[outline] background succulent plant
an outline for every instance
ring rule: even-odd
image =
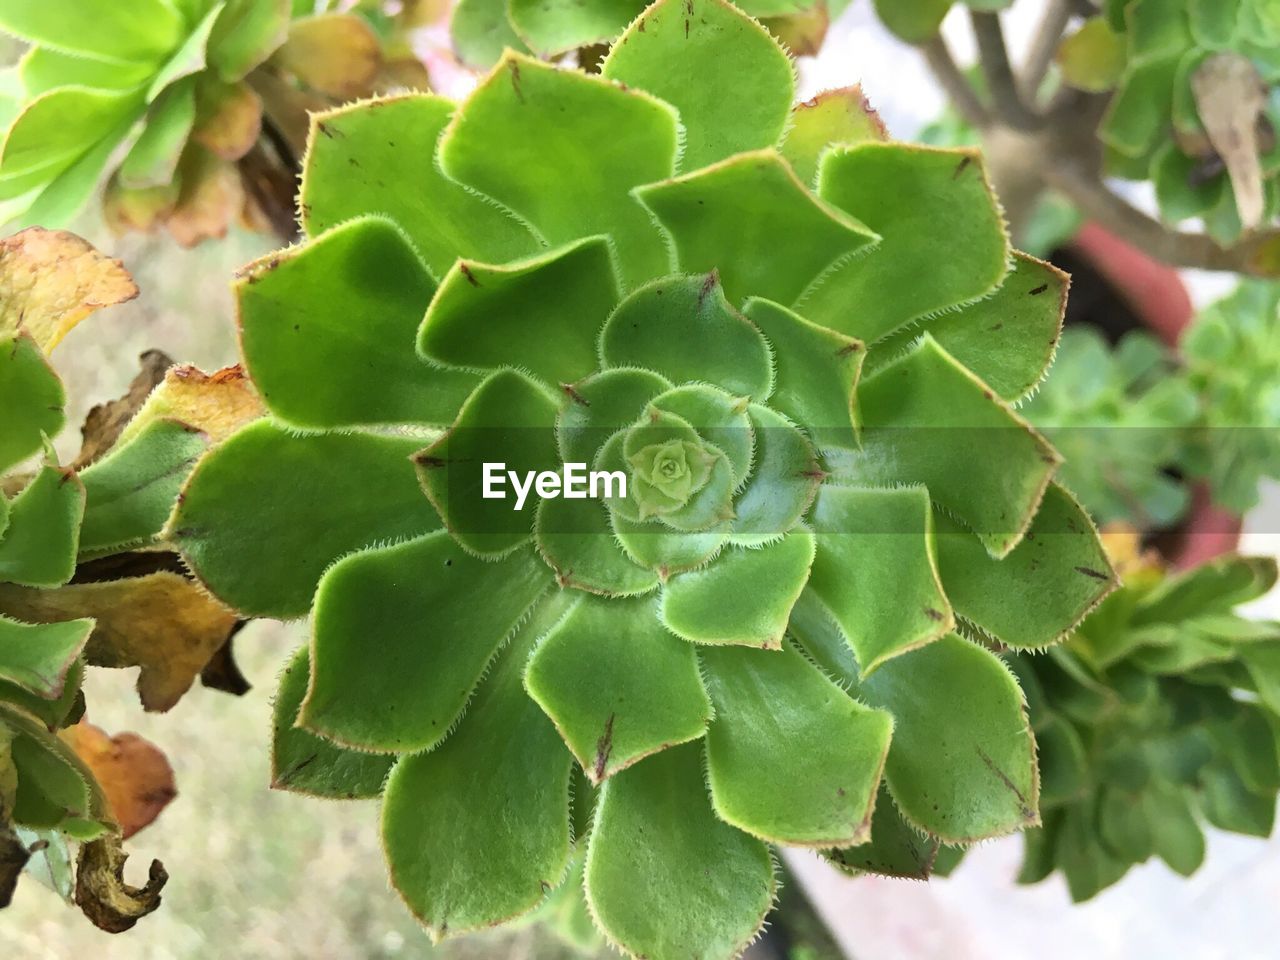
[[[149,823],[172,795],[171,770],[156,749],[137,737],[112,738],[80,721],[86,710],[80,686],[86,664],[142,667],[138,686],[146,708],[168,710],[228,639],[238,619],[167,564],[156,537],[186,472],[217,430],[256,414],[256,401],[241,382],[217,386],[190,369],[155,392],[137,418],[128,417],[148,397],[150,382],[134,403],[101,408],[86,427],[84,451],[72,464],[61,465],[50,441],[65,424],[65,392],[46,355],[76,323],[96,309],[132,298],[138,291],[121,265],[72,235],[34,228],[0,241],[0,490],[0,904],[5,906],[37,840],[54,886],[73,877],[64,837],[84,842],[75,875],[77,901],[94,922],[109,929],[125,929],[157,905],[164,876],[157,864],[143,890],[123,887],[121,839]]]
[[[1123,588],[1107,598],[1066,643],[1042,657],[1018,656],[1015,665],[1029,700],[1044,778],[1043,826],[1029,831],[1021,882],[1037,882],[1058,869],[1065,875],[1073,900],[1086,900],[1120,879],[1130,867],[1156,855],[1181,874],[1194,873],[1204,856],[1203,820],[1223,830],[1265,837],[1272,831],[1280,776],[1280,727],[1276,681],[1280,660],[1280,624],[1247,621],[1234,608],[1267,592],[1276,582],[1275,560],[1227,556],[1175,576],[1166,573],[1155,560],[1131,559]]]
[[[1241,514],[1257,504],[1260,479],[1280,477],[1280,322],[1280,285],[1259,281],[1245,281],[1230,295],[1203,310],[1179,342],[1189,384],[1200,396],[1201,413],[1198,429],[1189,440],[1186,458],[1190,472],[1208,478],[1215,501]]]
[[[1183,515],[1191,496],[1184,480],[1172,471],[1181,464],[1190,431],[1199,416],[1198,397],[1178,371],[1168,349],[1147,333],[1130,333],[1114,349],[1092,328],[1075,327],[1064,330],[1051,374],[1021,411],[1050,439],[1065,458],[1059,479],[1076,494],[1098,523],[1125,521],[1147,531],[1172,525]]]
[[[1280,150],[1274,125],[1280,114],[1280,99],[1274,93],[1280,66],[1275,50],[1280,36],[1280,17],[1271,4],[1258,0],[1214,4],[1173,0],[1117,0],[1064,45],[1063,58],[1066,79],[1104,90],[1111,78],[1116,89],[1099,132],[1109,151],[1108,167],[1117,175],[1154,181],[1162,215],[1172,223],[1200,216],[1210,235],[1224,245],[1235,242],[1243,231],[1274,220],[1280,201],[1280,190],[1273,179],[1280,168]]]
[[[1110,569],[1087,515],[1053,479],[1059,457],[1011,407],[1040,381],[1059,336],[1066,276],[1011,249],[977,153],[890,143],[855,89],[834,90],[797,107],[788,54],[754,21],[720,0],[666,0],[646,9],[611,50],[598,77],[508,53],[461,106],[429,94],[380,99],[316,116],[299,206],[308,242],[248,266],[237,287],[244,361],[271,415],[216,446],[191,475],[166,530],[206,586],[246,617],[312,617],[313,643],[290,662],[276,703],[276,785],[328,797],[382,797],[383,836],[395,888],[435,936],[463,933],[529,912],[579,870],[551,906],[637,956],[732,956],[757,933],[775,895],[770,843],[824,848],[848,867],[925,877],[941,841],[958,845],[1036,822],[1038,778],[1020,690],[985,638],[1022,650],[1060,639],[1113,586]],[[627,475],[628,497],[542,498],[536,509],[482,497],[484,461],[523,473],[578,463]]]
[[[0,88],[0,124],[7,128],[0,156],[0,220],[56,226],[67,221],[97,191],[109,169],[104,211],[113,228],[150,230],[161,224],[185,247],[223,233],[239,216],[260,229],[290,229],[273,224],[272,190],[291,194],[293,178],[288,142],[291,131],[306,129],[306,111],[402,84],[426,87],[425,72],[407,54],[395,19],[382,14],[381,7],[349,13],[316,13],[317,3],[285,0],[140,0],[103,18],[102,5],[90,0],[61,0],[46,4],[9,4],[0,14],[0,28],[31,44],[18,65],[5,73]]]

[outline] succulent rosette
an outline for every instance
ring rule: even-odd
[[[1208,479],[1215,501],[1240,514],[1257,505],[1261,479],[1280,477],[1280,284],[1247,280],[1228,296],[1207,307],[1184,334],[1180,346],[1190,386],[1201,396],[1200,428],[1189,443],[1188,464],[1191,473]]]
[[[1035,883],[1057,870],[1063,873],[1074,900],[1086,900],[1120,880],[1132,866],[1157,856],[1182,875],[1195,873],[1205,856],[1204,822],[1227,831],[1263,837],[1272,833],[1280,782],[1280,624],[1248,621],[1235,608],[1266,593],[1277,582],[1274,559],[1226,556],[1177,575],[1148,562],[1125,575],[1125,587],[1110,596],[1068,642],[1043,657],[1018,657],[1016,667],[1028,695],[1044,779],[1042,827],[1029,831],[1020,882]]]
[[[1059,335],[1067,278],[1011,248],[977,153],[891,143],[855,89],[832,91],[797,107],[788,54],[751,18],[720,0],[666,1],[644,11],[592,76],[509,52],[462,105],[429,94],[380,99],[316,116],[299,205],[308,241],[249,266],[238,283],[242,353],[271,416],[232,435],[197,465],[168,524],[193,573],[244,616],[311,619],[313,642],[289,664],[276,705],[275,784],[328,797],[382,797],[382,831],[394,886],[436,937],[496,925],[543,904],[575,931],[648,957],[736,955],[758,932],[776,891],[770,844],[820,848],[849,868],[926,877],[939,843],[962,844],[1037,823],[1038,775],[1020,687],[987,643],[1032,650],[1060,640],[1114,585],[1091,521],[1053,479],[1058,455],[1012,408],[1041,380]],[[512,488],[539,480],[520,510]],[[598,477],[559,497],[581,470]]]
[[[1172,353],[1149,333],[1130,332],[1112,349],[1096,329],[1075,326],[1064,331],[1052,372],[1036,395],[1021,409],[1024,415],[1048,436],[1065,458],[1060,478],[1078,497],[1099,524],[1126,521],[1147,530],[1171,526],[1183,515],[1191,498],[1186,482],[1171,474],[1183,457],[1188,434],[1200,413],[1196,393],[1176,369]]]

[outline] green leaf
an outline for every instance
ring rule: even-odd
[[[900,811],[909,822],[948,843],[970,842],[1007,833],[1038,823],[1039,786],[1033,739],[1022,711],[1026,700],[1006,667],[990,652],[953,634],[888,662],[871,676],[858,683],[853,691],[869,704],[886,710],[894,719],[893,739],[885,769],[886,780]]]
[[[1104,16],[1099,15],[1088,19],[1082,26],[1059,44],[1056,58],[1064,84],[1091,93],[1104,93],[1114,88],[1123,74],[1127,61],[1124,39],[1114,32]]]
[[[510,23],[495,30],[495,35],[511,32],[541,57],[548,58],[580,48],[617,38],[634,18],[645,9],[644,0],[510,0],[493,4],[495,21],[501,15],[503,21]],[[504,45],[523,50],[523,45],[511,41],[495,44],[490,55],[485,58],[477,57],[477,66],[486,68],[496,61]],[[455,46],[459,39],[459,30],[454,26]],[[596,65],[583,62],[581,66],[588,68]],[[463,0],[469,5],[473,0]]]
[[[47,2],[6,4],[0,12],[0,28],[24,40],[65,52],[125,63],[133,61],[157,62],[180,42],[184,24],[172,5],[162,0],[138,0],[127,5],[104,7],[88,15],[79,0],[47,0]]]
[[[1009,554],[994,561],[979,540],[940,511],[936,514],[938,565],[945,590],[960,617],[1009,648],[1026,649],[1044,647],[1065,637],[1117,584],[1117,579],[1090,519],[1071,495],[1056,484],[1050,484],[1025,537]]]
[[[579,241],[535,257],[506,264],[492,265],[459,260],[444,277],[422,323],[417,342],[419,354],[442,366],[489,370],[505,365],[525,369],[552,385],[573,383],[598,368],[597,339],[601,328],[621,297],[606,238],[600,237]]]
[[[272,788],[291,792],[336,799],[358,799],[378,796],[393,762],[394,757],[344,749],[297,726],[299,710],[307,691],[310,664],[308,650],[304,646],[294,654],[282,674],[274,703],[272,730]]]
[[[663,581],[676,573],[698,567],[717,555],[728,538],[729,523],[701,532],[689,533],[677,532],[656,520],[638,522],[626,519],[615,510],[610,515],[610,523],[619,544],[630,558],[642,566],[656,572]]]
[[[762,331],[773,350],[775,384],[769,403],[771,408],[802,424],[819,449],[829,447],[852,448],[856,446],[857,412],[854,406],[854,392],[866,354],[862,342],[824,327],[817,326],[778,304],[752,297],[745,305],[743,314]]]
[[[82,619],[56,623],[30,625],[0,615],[0,678],[15,684],[43,699],[54,700],[61,697],[68,672],[83,649],[94,626],[94,620]]]
[[[598,784],[652,754],[703,736],[712,708],[702,685],[694,649],[664,629],[651,598],[604,600],[587,596],[541,641],[529,661],[524,683],[530,695],[549,716],[592,784]]]
[[[445,176],[431,161],[441,134],[457,107],[445,97],[427,94],[408,94],[345,106],[315,115],[300,190],[301,225],[313,237],[357,217],[375,213],[392,218],[403,229],[435,278],[442,278],[457,257],[494,264],[533,254],[539,245],[532,233],[512,216]]]
[[[565,612],[563,601],[544,604],[509,645],[469,707],[457,730],[434,751],[407,755],[396,764],[386,785],[382,816],[382,838],[395,888],[415,915],[438,938],[493,925],[527,912],[564,879],[570,856],[569,788],[572,759],[551,723],[521,687],[521,673],[535,641]]]
[[[1205,854],[1205,840],[1188,798],[1183,791],[1172,785],[1154,784],[1144,794],[1144,808],[1146,817],[1151,826],[1154,851],[1169,867],[1183,876],[1189,876],[1199,869]]]
[[[450,34],[454,50],[465,65],[477,70],[486,70],[493,66],[507,48],[519,51],[527,49],[524,43],[517,35],[508,17],[508,0],[459,0],[450,17]]]
[[[419,489],[409,457],[421,442],[413,438],[351,434],[297,435],[266,419],[246,426],[203,458],[190,476],[165,535],[176,544],[198,578],[224,602],[250,616],[287,618],[305,615],[322,572],[339,557],[377,542],[414,537],[439,527],[439,520]]]
[[[209,63],[226,82],[236,81],[264,62],[285,40],[291,12],[291,0],[228,0],[213,26],[207,45]]]
[[[766,845],[720,820],[714,813],[704,785],[700,745],[692,744],[667,749],[604,783],[587,854],[585,877],[587,898],[598,924],[610,941],[632,955],[662,958],[687,955],[696,944],[698,957],[736,957],[758,931],[772,903],[775,887],[772,863]]]
[[[32,716],[4,702],[0,702],[0,728],[7,728],[14,735],[10,745],[12,760],[18,771],[18,789],[11,814],[14,822],[31,828],[68,827],[74,821],[111,822],[105,808],[105,801],[92,775],[70,747]]]
[[[9,523],[0,533],[0,581],[36,587],[54,587],[69,581],[75,572],[80,527],[85,505],[85,488],[77,476],[50,463],[45,465],[9,505]]]
[[[557,424],[558,448],[563,461],[593,463],[600,448],[617,431],[636,422],[652,399],[673,387],[671,382],[655,373],[643,370],[622,368],[601,371],[573,384],[571,390],[566,390]]]
[[[676,276],[653,282],[628,295],[610,317],[601,333],[601,354],[606,367],[637,367],[653,371],[675,383],[702,381],[711,383],[732,394],[765,399],[772,389],[773,377],[770,349],[757,327],[730,306],[716,273],[699,276]],[[691,342],[701,345],[696,352],[689,349]]]
[[[724,0],[660,0],[650,6],[615,43],[600,70],[605,77],[651,93],[676,107],[687,138],[679,167],[693,171],[741,152],[773,146],[782,138],[795,92],[794,70],[788,55],[764,27]]]
[[[862,448],[837,469],[860,486],[916,482],[925,484],[934,503],[947,510],[975,532],[993,558],[1005,556],[1016,546],[1031,522],[1060,459],[1050,445],[986,386],[926,333],[912,351],[860,382],[857,399],[863,419]]]
[[[974,149],[940,149],[895,143],[866,142],[852,147],[838,147],[825,154],[819,171],[818,194],[826,201],[856,217],[883,238],[875,248],[830,272],[800,300],[799,312],[815,322],[871,342],[912,321],[946,308],[977,300],[993,292],[1006,275],[1011,251],[1000,210],[989,185],[980,155]]]
[[[1228,48],[1237,35],[1237,27],[1243,7],[1254,6],[1253,0],[1188,0],[1187,13],[1191,33],[1198,45],[1210,49]]]
[[[82,557],[129,545],[149,543],[163,528],[184,481],[207,445],[207,435],[195,428],[174,419],[156,419],[126,444],[118,446],[107,455],[79,474],[85,489],[84,517],[80,532],[79,550]]]
[[[900,878],[924,880],[929,878],[939,850],[938,839],[922,834],[905,821],[899,814],[886,784],[882,781],[873,807],[870,839],[855,846],[839,848],[822,852],[823,857],[842,871],[856,875],[865,872]]]
[[[677,144],[675,112],[668,105],[639,91],[622,89],[598,77],[559,69],[508,51],[449,123],[437,154],[444,174],[496,200],[528,223],[551,245],[607,233],[613,241],[624,286],[629,288],[668,271],[670,259],[657,229],[630,192],[633,187],[663,179],[673,173]]]
[[[146,62],[121,63],[91,58],[81,55],[66,53],[46,47],[30,47],[18,63],[21,85],[28,99],[37,97],[57,87],[72,86],[117,90],[127,90],[138,86],[154,74],[154,65]]]
[[[781,151],[799,178],[807,185],[815,185],[822,155],[829,147],[840,144],[849,145],[867,141],[886,141],[888,137],[884,124],[868,102],[859,85],[823,91],[811,99],[796,106]]]
[[[735,498],[731,540],[737,545],[751,547],[768,543],[795,526],[809,508],[824,475],[812,447],[804,435],[784,417],[765,406],[751,403],[747,409],[756,442],[752,476]]]
[[[874,0],[875,9],[882,22],[901,39],[911,43],[923,43],[937,34],[953,0]]]
[[[24,174],[36,179],[22,180],[22,190],[6,184],[3,189],[5,198],[15,196],[24,189],[45,184],[72,166],[97,144],[107,139],[124,122],[133,120],[143,109],[143,100],[140,91],[91,90],[78,87],[61,87],[29,102],[6,133],[0,158],[0,176],[7,180]]]
[[[833,616],[853,650],[864,678],[890,659],[933,641],[955,628],[952,608],[939,580],[928,491],[921,487],[889,489],[859,489],[824,485],[819,491],[813,517],[818,547],[810,585]]]
[[[208,7],[199,23],[193,25],[178,48],[170,55],[150,82],[147,92],[148,102],[156,98],[171,84],[204,71],[207,65],[206,54],[210,37],[226,7],[224,0],[220,0]]]
[[[1189,618],[1216,612],[1229,613],[1237,606],[1266,594],[1277,583],[1277,567],[1275,558],[1224,555],[1167,579],[1146,597],[1134,617],[1135,625],[1158,623],[1180,623]]]
[[[195,80],[173,84],[161,94],[148,110],[142,132],[126,156],[119,170],[120,182],[129,189],[146,189],[168,185],[173,182],[178,163],[195,122],[196,114]]]
[[[363,750],[404,752],[431,749],[447,737],[495,655],[550,584],[550,573],[529,548],[492,563],[471,558],[442,530],[405,543],[365,550],[340,559],[326,572],[317,589],[314,603],[311,684],[301,711],[303,726],[341,744]]]
[[[546,498],[539,502],[535,525],[536,546],[542,558],[555,572],[561,586],[612,597],[639,595],[651,591],[660,583],[657,574],[631,560],[612,534],[607,507],[596,499]]]
[[[1057,267],[1014,250],[1013,268],[1000,287],[986,298],[924,320],[879,341],[869,356],[863,372],[868,376],[882,367],[925,330],[949,353],[1004,399],[1014,404],[1031,393],[1042,380],[1052,360],[1064,320],[1070,277]]]
[[[1105,144],[1126,158],[1144,158],[1155,146],[1158,140],[1169,127],[1172,113],[1171,92],[1181,56],[1176,53],[1171,56],[1131,64],[1110,104],[1099,128],[1098,136]]]
[[[65,423],[64,406],[66,398],[61,382],[48,363],[41,349],[29,335],[21,333],[14,336],[0,336],[0,407],[6,414],[0,421],[0,475],[41,449],[43,438],[55,436]],[[0,518],[0,533],[4,528],[4,522]]]
[[[531,535],[537,499],[520,503],[506,472],[515,473],[521,481],[529,474],[554,471],[558,466],[554,425],[558,406],[552,395],[535,381],[513,370],[499,370],[485,379],[464,404],[448,433],[413,455],[422,488],[455,540],[467,551],[480,556],[498,556],[517,547]],[[487,464],[495,464],[503,484],[497,488],[505,497],[485,497]],[[540,493],[528,488],[529,496],[541,497]]]
[[[397,225],[379,217],[365,217],[337,227],[306,244],[269,257],[251,266],[237,284],[243,356],[266,406],[284,422],[307,428],[410,422],[440,425],[449,423],[480,378],[464,371],[433,369],[414,354],[415,334],[436,286]]]
[[[695,643],[718,645],[734,644],[773,650],[780,649],[790,612],[804,586],[814,561],[815,536],[802,528],[772,542],[755,548],[732,547],[721,553],[714,564],[672,576],[662,592],[661,614],[663,623],[675,634]]]
[[[893,722],[886,712],[867,708],[849,696],[790,646],[776,652],[710,648],[701,652],[716,716],[707,735],[708,778],[715,810],[722,820],[770,842],[819,847],[857,845],[870,837],[872,808],[887,754]]]
[[[785,303],[794,302],[823,270],[873,245],[878,237],[853,218],[812,195],[775,150],[769,149],[736,156],[674,179],[636,189],[636,196],[651,210],[672,239],[679,269],[693,273],[718,272],[728,298],[737,304],[750,294]]]
[[[1210,770],[1205,777],[1202,799],[1204,814],[1208,822],[1221,829],[1262,838],[1270,837],[1275,821],[1276,799],[1274,790],[1261,794],[1252,792],[1234,770],[1220,766]]]

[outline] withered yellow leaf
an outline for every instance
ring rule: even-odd
[[[113,933],[123,932],[133,927],[138,920],[157,909],[161,901],[161,892],[169,878],[161,862],[154,859],[150,866],[147,883],[140,888],[128,884],[124,878],[124,866],[129,856],[123,852],[121,836],[112,833],[82,846],[78,857],[74,898],[87,918],[101,929]]]
[[[148,424],[160,418],[168,418],[178,420],[207,434],[211,443],[218,443],[245,424],[263,415],[264,409],[242,367],[236,365],[206,374],[190,364],[171,367],[133,419],[120,434],[119,443],[126,443]]]
[[[138,288],[120,261],[107,257],[86,241],[72,233],[33,227],[0,240],[0,336],[25,330],[47,354],[82,319],[98,309],[128,301],[137,296]]]
[[[178,574],[163,570],[143,576],[102,582],[74,584],[51,590],[38,590],[0,584],[0,612],[31,623],[58,622],[89,616],[97,620],[85,650],[86,658],[91,665],[120,668],[140,666],[138,689],[144,709],[163,713],[175,705],[232,632],[238,617],[206,593],[200,586]]]

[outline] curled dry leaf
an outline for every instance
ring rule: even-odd
[[[139,919],[155,911],[161,903],[161,892],[169,876],[159,860],[152,860],[147,883],[141,888],[132,886],[124,880],[123,873],[128,856],[123,850],[121,838],[113,833],[81,846],[77,866],[75,901],[87,918],[103,931],[118,933],[131,929]]]
[[[1212,147],[1225,164],[1232,185],[1241,222],[1246,230],[1257,228],[1262,223],[1265,202],[1260,153],[1258,124],[1267,100],[1267,88],[1253,63],[1243,55],[1228,52],[1212,55],[1194,72],[1191,82],[1198,113]]]
[[[382,67],[381,47],[378,39],[366,22],[357,16],[346,14],[328,14],[298,19],[291,24],[287,41],[274,56],[275,62],[284,70],[292,74],[305,85],[323,94],[342,99],[349,99],[369,95]]]
[[[105,256],[86,241],[71,233],[33,227],[0,240],[0,336],[25,330],[47,354],[82,319],[98,309],[128,301],[137,296],[138,288],[120,261]]]
[[[177,794],[173,770],[163,752],[151,742],[134,733],[127,732],[111,736],[99,728],[83,720],[61,733],[62,737],[89,768],[105,794],[112,817],[119,825],[124,839],[129,838],[151,823]]]
[[[93,406],[81,428],[83,445],[73,465],[77,469],[82,469],[97,460],[116,443],[125,427],[136,414],[153,391],[165,378],[165,373],[173,364],[172,359],[160,350],[148,350],[139,356],[140,369],[122,397]]]
[[[249,621],[240,621],[222,646],[201,671],[201,681],[203,686],[240,697],[253,688],[241,671],[235,659],[234,650],[235,635]]]
[[[165,712],[175,705],[226,640],[238,622],[235,614],[212,598],[195,583],[176,573],[164,571],[140,577],[96,583],[78,583],[52,590],[37,590],[9,585],[0,585],[0,608],[13,617],[31,622],[57,622],[85,617],[97,619],[85,651],[90,664],[106,667],[141,667],[137,688],[146,711]]]

